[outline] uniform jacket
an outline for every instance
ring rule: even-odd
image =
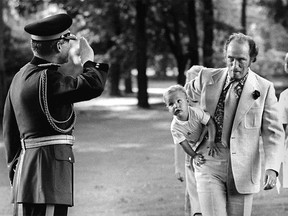
[[[51,114],[55,119],[60,121],[69,120],[63,123],[60,123],[59,127],[64,129],[69,127],[75,119],[73,117],[69,119],[73,108],[73,103],[91,99],[100,96],[104,89],[108,69],[108,65],[104,64],[97,64],[88,60],[83,66],[83,72],[75,77],[64,75],[58,71],[59,65],[52,64],[40,58],[35,57],[27,64],[14,76],[8,92],[4,108],[3,127],[4,142],[11,183],[14,175],[13,187],[14,201],[31,203],[44,203],[73,205],[73,169],[74,157],[71,145],[55,145],[38,148],[26,149],[23,160],[23,168],[21,172],[20,181],[16,192],[15,181],[16,177],[13,170],[16,166],[18,160],[21,153],[21,139],[28,139],[61,134],[52,128],[40,106],[39,97],[39,81],[41,73],[46,70],[47,72],[47,96],[48,106]],[[72,135],[72,129],[64,134]]]
[[[281,165],[284,140],[284,133],[279,116],[279,112],[277,108],[277,99],[275,95],[275,91],[272,83],[249,70],[249,73],[243,89],[235,115],[230,138],[230,153],[232,170],[237,190],[241,193],[257,193],[260,189],[261,168],[260,151],[260,135],[263,140],[263,146],[265,157],[265,169],[271,169],[278,172]],[[198,77],[186,84],[187,92],[192,99],[200,101],[200,105],[213,116],[227,75],[227,68],[219,69],[204,69],[200,72]],[[260,93],[260,97],[254,97],[252,93],[256,91]]]

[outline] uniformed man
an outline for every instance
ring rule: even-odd
[[[70,33],[69,28],[72,24],[72,19],[66,14],[57,14],[25,26],[25,31],[31,34],[31,45],[34,56],[32,60],[19,70],[13,79],[7,96],[4,111],[3,126],[4,140],[11,184],[13,193],[14,215],[45,216],[67,216],[68,207],[73,206],[73,169],[74,157],[72,148],[74,141],[73,130],[76,118],[72,103],[88,100],[100,96],[104,89],[109,65],[94,63],[94,53],[92,49],[84,38],[80,38],[80,56],[83,67],[83,72],[75,77],[64,75],[58,71],[59,66],[69,61],[70,40],[77,40],[76,36]]]

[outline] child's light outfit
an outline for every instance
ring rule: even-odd
[[[208,122],[211,116],[205,112],[201,109],[197,107],[188,107],[189,114],[188,121],[184,121],[178,120],[174,115],[171,125],[171,133],[173,138],[174,144],[179,145],[182,141],[187,140],[191,146],[194,151],[197,147],[197,146],[201,141],[199,139],[202,133],[204,127]],[[185,205],[185,209],[186,213],[193,215],[201,212],[200,207],[196,185],[196,180],[195,178],[193,165],[191,163],[191,157],[185,153],[185,168],[186,188]],[[179,165],[179,161],[175,161],[175,166]],[[182,157],[175,157],[175,160],[178,160]],[[180,167],[175,167],[176,171]],[[175,148],[179,148],[179,146],[175,146]]]
[[[183,121],[179,120],[174,116],[171,124],[171,133],[173,138],[174,144],[179,144],[186,139],[194,151],[198,146],[198,142],[204,128],[204,127],[208,122],[210,118],[210,115],[201,109],[197,107],[189,107],[188,110],[189,114],[188,119],[187,121]],[[189,161],[187,161],[190,165],[190,159],[189,157]]]
[[[280,114],[281,116],[282,124],[288,124],[288,89],[287,89],[280,93],[279,102]],[[283,165],[283,188],[288,188],[288,135],[287,137],[288,126],[286,126],[286,132],[285,130],[286,135],[285,142],[285,151]]]

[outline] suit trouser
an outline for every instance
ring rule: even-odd
[[[23,216],[67,216],[68,212],[68,206],[66,205],[55,205],[37,204],[24,203],[22,209],[23,207]]]
[[[199,200],[197,190],[196,180],[195,177],[194,169],[190,164],[189,166],[185,165],[185,172],[186,182],[185,201],[185,215],[193,216],[194,215],[197,213],[201,213]]]
[[[234,181],[231,168],[230,159],[230,153],[228,148],[220,147],[220,153],[213,157],[208,155],[207,148],[203,149],[203,155],[206,160],[205,164],[198,166],[194,165],[197,184],[198,193],[201,209],[203,216],[250,216],[252,211],[253,194],[241,194],[237,192]]]

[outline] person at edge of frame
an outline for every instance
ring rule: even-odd
[[[283,185],[282,183],[283,188],[288,188],[288,133],[287,129],[288,117],[288,88],[286,89],[280,93],[279,100],[279,104],[280,114],[282,122],[283,127],[285,132],[285,147],[283,163],[282,169],[283,173]],[[284,61],[284,70],[288,75],[288,53],[286,53]]]

